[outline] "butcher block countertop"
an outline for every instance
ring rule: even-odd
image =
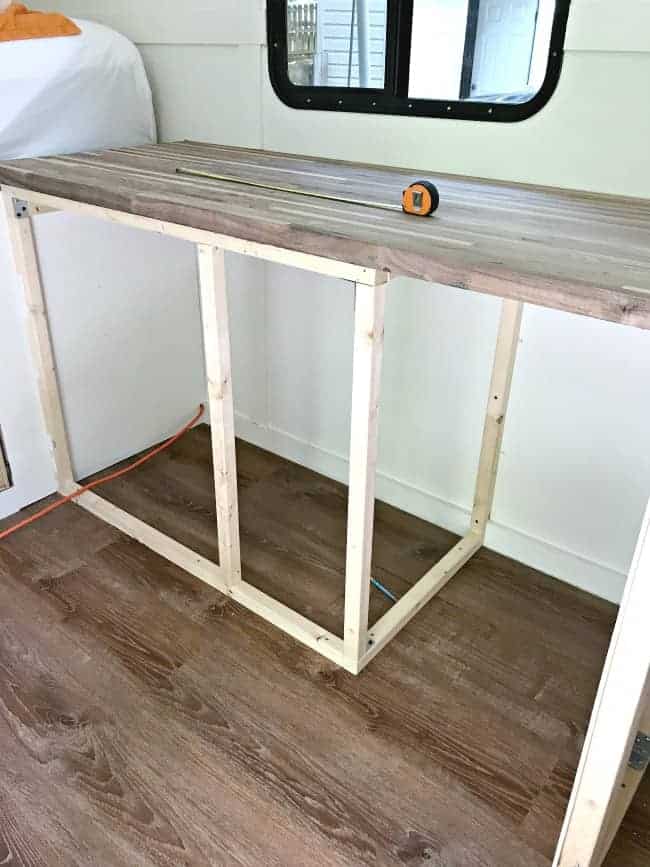
[[[650,201],[438,175],[431,171],[401,170],[193,142],[181,142],[53,157],[0,162],[0,185],[31,191],[375,269],[389,271],[392,276],[409,276],[644,328],[650,328]],[[357,204],[350,204],[177,174],[177,168],[227,175],[260,183],[379,203],[400,205],[403,188],[416,180],[432,180],[439,188],[442,203],[433,217],[423,218]]]

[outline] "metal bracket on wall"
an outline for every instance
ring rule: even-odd
[[[59,209],[43,205],[35,205],[21,199],[13,198],[13,204],[14,212],[17,219],[22,219],[28,217],[33,217],[41,214],[52,213],[56,212]]]
[[[11,479],[8,462],[6,458],[2,436],[2,432],[0,429],[0,492],[1,492],[11,487]]]
[[[29,206],[27,202],[23,200],[17,199],[13,199],[16,218],[20,219],[25,217],[29,215]]]
[[[650,763],[650,735],[639,732],[635,740],[628,764],[631,769],[644,772]]]

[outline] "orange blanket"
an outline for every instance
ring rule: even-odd
[[[4,12],[0,12],[0,42],[38,38],[79,35],[81,31],[73,21],[58,13],[46,13],[31,11],[24,5],[15,3],[7,8]]]

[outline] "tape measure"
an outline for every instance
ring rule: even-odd
[[[434,184],[428,181],[418,181],[405,189],[403,193],[402,206],[405,213],[417,216],[429,216],[437,210],[440,200],[439,193]]]
[[[440,200],[439,193],[434,184],[429,181],[419,181],[406,188],[403,192],[402,205],[361,200],[339,195],[322,193],[290,187],[278,186],[231,176],[217,174],[181,167],[175,169],[177,174],[223,182],[278,192],[378,209],[403,212],[413,216],[428,217],[437,210]]]

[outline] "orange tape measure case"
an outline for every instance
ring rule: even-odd
[[[440,198],[438,191],[434,184],[428,181],[419,181],[412,184],[404,190],[402,198],[402,206],[405,213],[417,216],[429,216],[435,212],[439,206]]]

